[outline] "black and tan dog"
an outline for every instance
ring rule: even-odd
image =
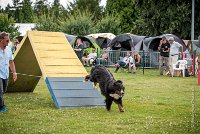
[[[116,81],[111,73],[108,69],[101,65],[93,66],[90,72],[90,75],[88,75],[85,77],[85,81],[91,80],[89,81],[94,82],[95,87],[98,82],[101,90],[101,94],[105,96],[106,97],[105,101],[107,110],[110,111],[111,107],[113,101],[117,104],[120,112],[124,112],[122,101],[122,97],[124,96],[124,89],[125,89],[122,83],[122,81],[118,80]]]

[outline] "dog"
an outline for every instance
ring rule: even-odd
[[[121,80],[115,80],[112,74],[108,69],[101,65],[95,65],[97,66],[93,66],[91,70],[89,75],[85,76],[85,81],[89,81],[94,82],[95,87],[99,82],[100,91],[101,89],[101,94],[105,96],[106,100],[105,98],[106,107],[107,111],[110,111],[111,107],[113,101],[117,104],[120,112],[124,112],[124,110],[122,102],[122,98],[124,95],[125,88]]]

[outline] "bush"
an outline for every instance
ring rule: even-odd
[[[93,29],[94,25],[92,20],[93,16],[93,15],[88,12],[84,12],[78,11],[72,15],[68,16],[68,18],[63,22],[62,23],[62,31],[65,33],[75,35],[86,35],[94,32],[94,27]]]
[[[96,24],[95,28],[97,33],[106,33],[110,32],[108,33],[113,33],[117,35],[118,34],[121,32],[120,23],[120,19],[117,17],[113,15],[107,15],[104,17]]]
[[[8,18],[8,14],[2,13],[0,13],[0,30],[1,32],[6,31],[4,32],[10,33],[10,39],[12,40],[15,36],[19,36],[20,34],[18,31],[18,27],[15,27],[14,24],[15,23],[14,18],[10,17],[11,18]]]
[[[58,20],[54,20],[54,18],[50,16],[43,15],[39,17],[36,24],[36,28],[34,29],[37,29],[39,31],[53,31],[55,32],[60,31],[60,25]]]

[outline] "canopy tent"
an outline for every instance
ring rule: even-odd
[[[162,39],[163,36],[166,37],[167,41],[170,37],[173,37],[175,41],[181,44],[182,44],[183,48],[183,52],[184,51],[188,48],[187,47],[184,41],[175,35],[171,34],[163,34],[163,35],[152,37],[150,37],[144,38],[143,43],[143,50],[148,51],[149,49],[154,51],[158,51],[158,47],[161,39]]]
[[[116,37],[114,34],[110,33],[96,33],[98,34],[94,34],[86,35],[93,38],[94,38],[96,43],[103,49],[103,48],[107,48],[109,43],[110,43],[112,39]]]
[[[199,51],[200,49],[200,44],[199,40],[184,40],[185,44],[186,44],[187,48],[190,52],[197,51]]]
[[[79,37],[81,39],[83,43],[84,49],[92,48],[96,48],[96,49],[100,50],[100,47],[95,43],[95,39],[91,37],[85,36],[77,36],[73,35],[65,34],[66,37],[69,42],[74,49],[76,42],[76,41]]]
[[[127,50],[131,51],[131,48],[133,48],[137,51],[139,51],[140,50],[142,45],[141,41],[146,37],[144,36],[140,36],[132,34],[126,33],[127,34],[122,34],[117,36],[110,42],[109,47],[113,50],[119,50],[117,49]]]

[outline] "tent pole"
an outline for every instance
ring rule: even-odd
[[[192,0],[192,17],[191,30],[191,40],[194,40],[194,21],[195,7],[195,0]]]

